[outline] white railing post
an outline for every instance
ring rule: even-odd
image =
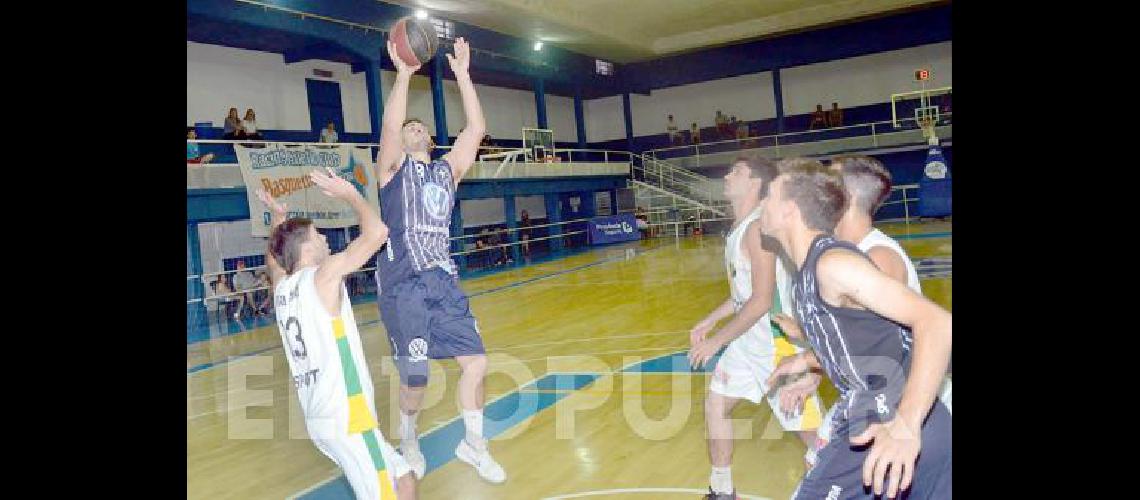
[[[903,195],[904,215],[904,220],[909,232],[910,215],[909,217],[909,207],[908,202],[909,198],[907,195],[907,189],[905,186],[902,190]]]
[[[871,123],[871,128],[873,145],[876,147],[878,146],[876,130],[876,125],[873,121],[873,123]],[[904,197],[905,195],[905,190],[904,192]]]

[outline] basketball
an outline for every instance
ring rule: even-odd
[[[390,38],[395,45],[398,57],[411,66],[419,66],[429,61],[436,53],[438,46],[438,37],[434,27],[429,20],[419,20],[406,15],[395,22],[390,31]]]

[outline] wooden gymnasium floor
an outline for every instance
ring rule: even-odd
[[[454,392],[458,373],[454,361],[433,362],[431,380],[418,425],[429,472],[419,484],[422,499],[651,498],[695,498],[707,488],[708,471],[702,408],[708,374],[689,371],[684,360],[688,329],[728,296],[721,236],[667,238],[606,247],[552,261],[463,281],[490,356],[485,433],[493,437],[490,447],[509,475],[504,485],[485,484],[470,467],[454,459],[453,449],[463,433]],[[308,441],[275,327],[268,326],[194,343],[187,347],[187,497],[192,499],[259,498],[347,499],[353,497],[337,467]],[[737,431],[733,472],[740,498],[787,498],[802,474],[803,446],[795,436],[781,433],[768,408],[744,402],[733,412]],[[953,281],[949,274],[952,242],[950,222],[883,224],[880,228],[899,239],[919,266],[925,294],[950,309]],[[390,443],[397,423],[395,370],[388,356],[390,348],[373,301],[354,306],[376,391],[379,417]],[[825,402],[834,401],[835,391],[828,386],[822,391]]]

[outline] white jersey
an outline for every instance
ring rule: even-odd
[[[296,391],[311,436],[315,439],[361,431],[370,422],[375,425],[374,391],[347,291],[341,283],[340,315],[334,316],[329,314],[318,297],[314,280],[316,266],[302,269],[287,277],[276,285],[274,295],[277,322]]]
[[[761,208],[758,207],[740,221],[727,237],[725,251],[726,270],[730,281],[730,291],[734,306],[734,312],[738,312],[752,295],[752,274],[751,261],[745,248],[743,239],[749,225],[759,218]],[[751,340],[759,340],[757,347],[769,355],[772,348],[772,332],[769,312],[765,314],[756,324],[749,328],[740,338],[751,337]],[[776,286],[777,290],[790,289],[790,280],[777,258]]]
[[[897,241],[883,233],[878,229],[872,228],[870,232],[856,245],[863,253],[868,253],[871,248],[878,246],[885,246],[895,251],[903,261],[907,271],[907,286],[916,292],[922,294],[920,281],[913,263],[907,254],[900,246]]]

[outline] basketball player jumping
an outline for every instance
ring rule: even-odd
[[[356,211],[362,233],[341,252],[331,255],[325,236],[316,231],[311,220],[303,218],[285,220],[286,206],[277,202],[263,189],[257,195],[271,213],[271,232],[266,261],[273,285],[277,323],[308,433],[317,447],[343,470],[357,498],[416,499],[415,480],[407,463],[386,441],[377,424],[373,386],[344,280],[345,275],[357,270],[373,256],[387,237],[388,232],[375,210],[350,182],[338,177],[330,168],[327,174],[319,170],[311,172],[310,179],[325,194],[346,202]]]
[[[830,164],[830,169],[841,177],[848,200],[847,209],[835,228],[835,236],[841,240],[853,243],[870,258],[877,268],[895,280],[905,284],[917,293],[922,293],[919,277],[909,256],[897,241],[872,226],[873,216],[890,195],[892,182],[890,173],[876,158],[860,155],[834,157]],[[809,448],[806,458],[809,466],[814,464],[816,454],[830,439],[830,423],[838,407],[833,405],[824,418],[818,430],[815,445]],[[795,411],[810,392],[806,390],[786,390],[781,393],[781,406],[784,411]],[[792,317],[782,313],[773,316],[776,322],[792,339],[802,339],[802,330]],[[940,392],[940,399],[950,411],[949,395],[950,387],[948,378]]]
[[[483,479],[497,484],[507,478],[501,466],[492,458],[483,432],[484,378],[487,366],[484,346],[465,293],[460,289],[455,265],[449,255],[449,227],[458,184],[474,160],[485,129],[484,117],[469,73],[470,51],[467,42],[461,37],[454,43],[454,53],[446,56],[457,81],[467,122],[450,152],[433,161],[429,155],[433,144],[423,122],[414,118],[405,121],[409,83],[418,66],[410,66],[397,56],[393,43],[388,44],[389,55],[397,70],[395,83],[385,105],[377,166],[383,219],[391,232],[386,246],[377,257],[378,307],[391,343],[400,378],[401,451],[419,478],[425,473],[426,463],[419,447],[416,424],[429,374],[428,359],[455,358],[461,369],[458,392],[466,433],[456,449],[456,457],[473,466]]]
[[[951,348],[952,314],[881,271],[853,244],[839,240],[831,234],[846,208],[847,198],[838,176],[824,169],[800,169],[780,173],[762,204],[760,232],[779,241],[799,270],[793,288],[796,316],[815,352],[806,351],[776,368],[771,379],[821,366],[840,392],[832,439],[819,453],[817,464],[809,471],[796,490],[795,499],[873,498],[884,493],[892,498],[909,489],[909,499],[952,498],[951,416],[936,396],[948,364]]]
[[[731,472],[733,446],[730,413],[742,397],[758,405],[769,390],[768,376],[781,358],[793,355],[800,350],[781,336],[774,335],[769,316],[770,311],[780,311],[779,288],[789,287],[790,280],[772,251],[762,247],[758,225],[753,223],[760,215],[760,202],[777,173],[776,166],[768,159],[740,157],[725,178],[725,194],[731,204],[736,222],[726,240],[725,257],[731,297],[690,330],[691,351],[689,355],[692,366],[703,366],[721,347],[728,346],[716,366],[705,403],[708,444],[711,467],[709,500],[736,499]],[[797,432],[808,447],[814,442],[814,430],[820,423],[822,410],[817,396],[812,395],[803,414],[791,415],[778,411],[777,390],[767,396],[769,403],[784,429]],[[705,338],[719,321],[730,316],[734,317],[715,334]]]

